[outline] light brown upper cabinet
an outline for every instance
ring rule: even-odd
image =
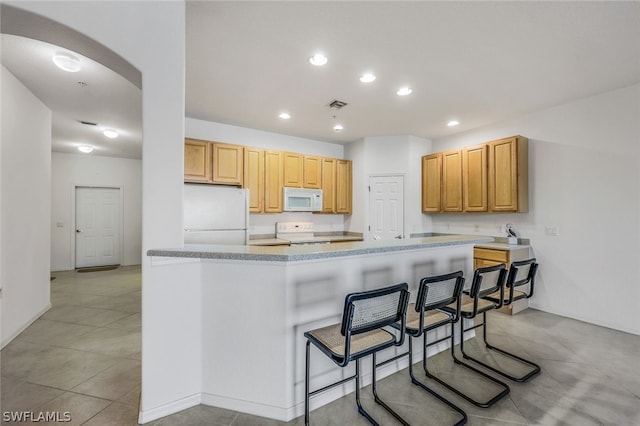
[[[442,170],[442,155],[439,153],[422,156],[422,211],[425,213],[441,212],[441,192]]]
[[[289,152],[283,152],[283,171],[284,187],[303,187],[303,155],[301,154]]]
[[[321,158],[322,178],[323,204],[322,213],[336,213],[336,159],[332,158]]]
[[[243,165],[244,157],[243,146],[220,143],[212,143],[213,156],[212,181],[214,183],[230,185],[242,185],[243,175]]]
[[[349,160],[338,160],[336,162],[336,213],[351,214],[352,210],[352,162]]]
[[[320,189],[322,186],[322,158],[315,156],[309,156],[305,155],[303,158],[303,188]]]
[[[487,179],[487,145],[484,144],[475,146],[462,148],[462,166],[464,211],[469,212],[485,212],[488,210]]]
[[[442,212],[459,212],[463,211],[462,174],[462,150],[453,150],[442,153]]]
[[[184,152],[184,182],[201,182],[212,183],[211,165],[212,166],[211,144],[206,141],[191,139],[185,139]]]
[[[249,189],[249,209],[250,213],[262,213],[264,209],[265,179],[265,154],[264,150],[250,147],[244,147],[244,171],[243,186]]]
[[[486,143],[488,147],[488,190],[489,210],[495,212],[528,212],[528,139],[521,136],[515,136]]]
[[[265,175],[264,182],[265,187],[264,200],[264,213],[278,213],[283,211],[283,153],[279,151],[266,150],[265,153]]]

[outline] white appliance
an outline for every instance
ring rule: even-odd
[[[314,236],[314,223],[308,222],[278,222],[276,225],[276,238],[288,241],[292,245],[326,244],[330,243],[329,239]]]
[[[248,190],[239,188],[199,184],[184,184],[184,243],[203,244],[246,245],[249,241],[249,225]]]
[[[318,211],[322,211],[323,198],[322,197],[322,189],[310,189],[300,188],[284,187],[283,191],[284,205],[284,211],[304,211],[309,212]]]

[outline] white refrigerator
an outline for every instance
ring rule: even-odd
[[[201,184],[184,184],[184,241],[188,244],[209,244],[246,245],[249,241],[249,224],[248,189]]]

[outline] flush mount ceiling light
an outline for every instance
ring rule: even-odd
[[[285,120],[287,120],[291,118],[290,114],[286,112],[283,112],[279,114],[279,118]]]
[[[333,130],[337,132],[338,132],[342,131],[344,127],[340,124],[336,124],[335,126],[334,124]]]
[[[447,124],[448,127],[454,127],[460,124],[459,121],[455,120],[450,120]]]
[[[83,153],[90,153],[94,151],[94,149],[92,146],[86,145],[82,145],[77,147],[78,150]]]
[[[309,58],[309,62],[313,65],[316,66],[321,66],[325,65],[328,61],[328,58],[323,54],[318,53]]]
[[[376,76],[372,73],[365,73],[360,77],[360,81],[364,83],[368,83],[373,82],[376,78]]]
[[[81,66],[79,58],[73,55],[66,53],[59,52],[54,55],[52,59],[55,65],[61,69],[68,72],[77,72],[81,70]]]
[[[118,137],[118,132],[112,129],[105,129],[103,132],[104,136],[105,136],[112,139]]]
[[[409,87],[403,87],[399,89],[398,88],[397,95],[402,96],[406,96],[412,93],[412,89]]]

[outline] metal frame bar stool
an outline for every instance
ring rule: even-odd
[[[507,280],[504,295],[496,292],[485,296],[482,298],[498,304],[501,300],[504,306],[510,305],[514,301],[531,297],[533,293],[535,278],[538,266],[534,257],[530,259],[511,263]],[[483,312],[483,337],[485,345],[488,349],[494,350],[502,354],[531,367],[531,370],[527,373],[517,377],[474,358],[467,355],[465,357],[511,380],[518,382],[524,382],[541,372],[541,369],[539,365],[531,361],[518,356],[503,349],[494,346],[489,343],[487,339],[487,321],[486,312]],[[515,289],[521,287],[529,284],[529,291],[527,292]]]
[[[454,325],[459,319],[458,308],[454,312],[441,310],[451,303],[459,304],[460,298],[464,283],[463,272],[460,271],[443,275],[422,278],[415,303],[410,303],[407,310],[406,334],[408,335],[409,351],[377,365],[380,366],[408,355],[409,359],[409,373],[412,383],[420,387],[460,414],[462,417],[454,426],[465,425],[468,419],[466,413],[459,407],[438,393],[416,378],[413,371],[413,359],[412,338],[423,336],[424,347],[423,360],[423,366],[426,370],[427,347],[426,342],[426,332],[448,324]],[[448,336],[438,342],[448,339]],[[399,328],[398,323],[394,326]]]
[[[379,425],[362,406],[360,400],[360,359],[372,354],[372,388],[376,403],[378,403],[403,424],[408,425],[398,414],[378,398],[376,386],[376,352],[394,346],[403,345],[406,320],[406,311],[409,298],[408,285],[404,283],[379,289],[346,295],[341,323],[305,332],[303,336],[307,337],[306,349],[305,382],[305,425],[309,425],[309,401],[311,396],[353,380],[357,383],[355,389],[358,412],[374,425]],[[347,378],[311,392],[309,388],[310,376],[310,347],[311,343],[340,367],[346,367],[351,361],[355,361],[355,374]],[[400,336],[383,328],[399,322]]]
[[[450,335],[433,342],[427,342],[427,332],[424,336],[425,356],[423,360],[423,366],[426,376],[436,381],[468,401],[479,407],[486,408],[491,406],[509,394],[510,390],[509,386],[505,383],[461,360],[455,354],[455,339],[454,326],[452,322]],[[492,397],[485,401],[479,401],[475,399],[431,373],[427,368],[426,355],[427,347],[451,338],[451,355],[455,363],[463,366],[497,385],[502,389]],[[492,302],[481,299],[480,296],[498,291],[503,294],[506,269],[504,264],[475,270],[472,284],[469,291],[463,291],[463,295],[455,302],[439,309],[455,315],[460,324],[460,346],[463,357],[464,333],[479,326],[473,326],[465,331],[462,319],[473,319],[476,315],[501,306]],[[482,291],[481,289],[484,278],[488,278]]]

